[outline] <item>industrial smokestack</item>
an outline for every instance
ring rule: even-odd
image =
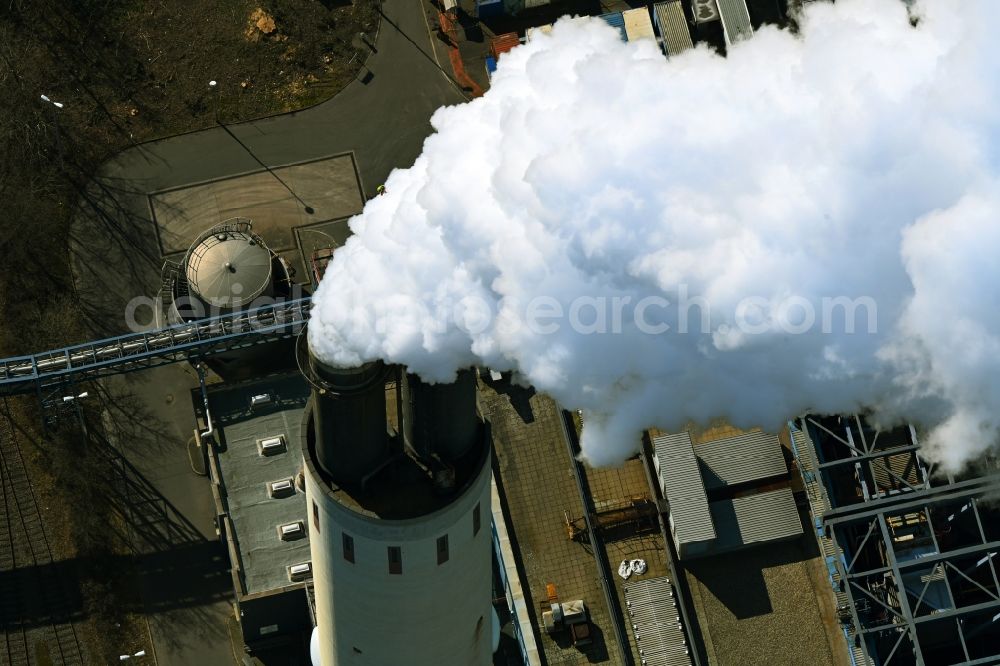
[[[310,355],[300,337],[300,366],[315,390],[304,419],[303,448],[317,627],[316,648],[325,664],[369,663],[438,666],[445,664],[489,664],[493,641],[490,622],[492,610],[492,572],[490,516],[490,447],[487,432],[476,411],[474,375],[464,370],[455,384],[435,385],[406,381],[406,373],[376,361],[341,370]],[[387,404],[386,381],[395,370],[391,399]],[[403,437],[411,440],[409,448],[397,445]]]
[[[299,364],[314,390],[313,411],[313,430],[316,436],[315,450],[318,464],[337,484],[358,485],[389,456],[387,425],[385,383],[390,371],[382,362],[369,362],[353,368],[337,368],[324,363],[308,352],[299,351],[300,358],[305,356],[306,364]],[[299,344],[304,345],[306,339],[302,337]]]
[[[429,457],[436,454],[445,462],[457,461],[464,457],[482,439],[482,421],[477,411],[475,371],[470,369],[459,370],[455,382],[434,384],[424,382],[414,375],[408,376],[414,424],[413,431],[413,447],[419,455]]]

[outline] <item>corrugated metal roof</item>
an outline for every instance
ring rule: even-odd
[[[670,579],[664,576],[639,581],[623,586],[623,592],[626,602],[626,609],[637,645],[641,645],[642,653],[642,664],[649,666],[690,666],[691,662],[689,650],[679,618],[679,614]]]
[[[791,488],[783,488],[778,490],[714,502],[710,506],[712,519],[715,523],[718,537],[715,543],[716,550],[722,550],[759,543],[793,537],[802,533],[801,523]]]
[[[707,490],[783,475],[788,471],[778,436],[757,431],[701,443],[694,446],[694,452],[699,461],[704,484]]]
[[[693,47],[693,44],[688,26],[680,0],[668,0],[670,1],[656,3],[653,7],[653,15],[662,39],[667,56],[673,56]]]
[[[652,24],[648,10],[644,7],[640,7],[622,12],[626,34],[628,41],[635,41],[641,39],[651,39],[655,40],[655,36]]]
[[[499,56],[511,50],[520,44],[520,40],[516,31],[495,36],[491,42],[491,55],[499,60]]]
[[[678,542],[687,543],[711,540],[716,536],[698,463],[693,450],[689,433],[684,432],[677,434],[660,435],[653,439],[654,454],[657,458],[661,487],[668,503]]]
[[[731,45],[753,37],[753,29],[750,20],[746,0],[717,0],[727,45]]]
[[[624,24],[624,18],[621,12],[611,12],[599,16],[598,18],[602,19],[609,25],[619,30],[621,39],[627,42],[627,37]]]

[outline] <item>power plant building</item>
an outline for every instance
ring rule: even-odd
[[[208,399],[213,431],[204,440],[217,510],[217,525],[229,556],[238,612],[245,644],[257,654],[272,648],[299,647],[312,626],[307,597],[311,537],[306,519],[306,500],[300,472],[302,464],[300,423],[310,394],[308,385],[299,374],[209,388]]]
[[[305,356],[303,372],[208,388],[209,420],[195,391],[194,402],[211,426],[203,435],[218,513],[217,523],[230,560],[244,642],[255,655],[283,647],[301,649],[315,623],[323,664],[490,664],[494,647],[493,550],[489,429],[477,410],[475,373],[464,370],[453,385],[428,385],[399,368],[376,363],[357,369],[331,369]]]

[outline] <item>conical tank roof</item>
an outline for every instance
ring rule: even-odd
[[[190,290],[205,302],[216,307],[233,309],[244,306],[270,290],[271,284],[272,258],[271,252],[255,235],[239,231],[224,231],[205,236],[188,252],[185,273]]]

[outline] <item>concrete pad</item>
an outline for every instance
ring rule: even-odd
[[[289,250],[295,248],[294,228],[353,215],[362,210],[364,198],[353,155],[351,153],[280,167],[242,175],[155,192],[148,195],[150,206],[157,230],[161,254],[165,256],[185,252],[199,235],[212,226],[234,217],[246,217],[253,220],[255,232],[260,235],[273,251]],[[303,205],[275,178],[275,173],[304,202],[315,211],[311,214],[306,212]]]
[[[299,251],[298,255],[292,263],[297,267],[301,265],[306,272],[296,275],[297,281],[307,284],[311,279],[312,266],[311,259],[314,252],[322,249],[343,247],[350,235],[348,223],[349,217],[308,226],[296,228],[295,232]]]
[[[123,396],[128,416],[111,409],[104,422],[112,441],[132,467],[130,493],[134,514],[129,524],[141,594],[158,666],[184,666],[199,664],[226,666],[237,664],[230,627],[233,610],[232,580],[224,549],[215,531],[215,508],[209,478],[194,473],[186,451],[196,425],[191,408],[191,392],[198,389],[197,375],[188,364],[175,364],[128,375],[113,376],[104,380],[113,394]]]

